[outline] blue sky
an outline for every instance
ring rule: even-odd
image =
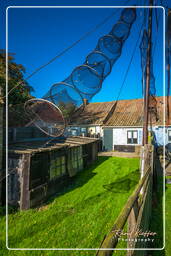
[[[61,8],[10,8],[8,11],[8,38],[9,52],[15,53],[16,62],[24,65],[26,69],[26,77],[38,67],[44,64],[64,49],[69,46],[83,35],[94,27],[113,12],[113,8]],[[33,95],[38,98],[43,96],[50,88],[53,84],[64,80],[72,71],[76,66],[80,65],[84,62],[85,58],[95,47],[99,38],[109,32],[120,16],[121,9],[119,8],[114,16],[100,28],[61,57],[28,80],[33,87],[35,91]],[[122,55],[114,65],[111,73],[104,81],[101,91],[93,97],[92,102],[112,101],[118,97],[118,93],[122,84],[124,75],[128,66],[133,50],[135,46],[140,27],[143,20],[143,9],[139,9],[136,22],[132,25],[131,33],[123,48]],[[162,17],[163,13],[162,9],[158,9],[159,24],[158,33],[156,30],[156,22],[154,17],[153,41],[155,46],[154,59],[154,74],[156,78],[156,83],[157,95],[163,95],[163,72],[162,68],[163,64],[163,38]],[[120,99],[142,98],[142,94],[140,57],[139,44],[138,44],[131,67],[121,94]],[[120,5],[125,3],[125,1],[80,1],[64,1],[24,1],[24,5],[44,5],[42,6],[59,5]],[[13,5],[23,5],[23,1],[5,1],[3,4],[3,25],[5,22],[5,7]],[[5,48],[5,37],[3,36],[1,48]],[[129,5],[133,5],[136,1],[129,0]],[[144,0],[139,2],[140,5],[144,4]],[[3,35],[5,35],[5,31],[3,26]]]

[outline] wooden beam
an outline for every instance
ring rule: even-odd
[[[22,171],[21,177],[22,175],[21,184],[21,189],[20,206],[20,210],[26,210],[30,208],[30,195],[29,191],[30,175],[30,154],[24,154],[22,157],[23,166]]]
[[[152,8],[150,8],[149,11],[148,28],[148,37],[149,43],[148,41],[147,55],[146,72],[146,81],[145,88],[144,105],[144,112],[143,129],[143,145],[148,144],[148,130],[149,112],[149,99],[150,81],[150,76],[151,68],[150,70],[151,59],[151,55],[152,49],[151,45],[152,35]],[[153,6],[153,0],[149,0],[149,5],[152,6]]]

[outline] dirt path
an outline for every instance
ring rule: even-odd
[[[99,151],[98,156],[109,156],[116,157],[131,158],[136,158],[140,157],[139,154],[138,154],[134,152],[133,153],[131,152],[116,152],[110,151],[112,152],[100,152]]]

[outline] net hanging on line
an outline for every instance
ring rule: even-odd
[[[165,40],[166,44],[166,64],[170,63],[168,64],[170,64],[171,60],[171,9],[169,9],[168,12],[166,26],[166,42]]]
[[[120,56],[125,41],[128,37],[130,33],[131,27],[136,18],[136,8],[125,8],[121,13],[120,19],[118,21],[112,28],[109,34],[103,36],[99,39],[95,48],[85,59],[84,63],[73,70],[69,77],[67,77],[64,81],[54,84],[42,99],[33,99],[26,102],[25,107],[26,112],[34,124],[43,131],[49,135],[55,137],[59,136],[63,133],[67,123],[70,120],[74,117],[78,116],[84,105],[84,100],[91,100],[93,96],[101,90],[103,81],[110,73],[114,64]]]
[[[142,41],[141,41],[140,45],[141,59],[142,77],[142,87],[143,95],[145,95],[146,82],[147,72],[147,54],[149,42],[148,34],[146,28],[143,33]],[[154,116],[156,121],[157,117],[157,107],[156,94],[155,79],[153,71],[153,62],[152,55],[151,53],[150,64],[150,77],[149,96],[149,111],[151,116],[149,117],[154,118]]]
[[[170,98],[169,100],[170,92],[170,79],[171,75],[170,74],[171,56],[171,9],[168,9],[167,17],[166,28],[166,45],[165,49],[166,49],[165,53],[166,57],[166,61],[167,77],[166,79],[167,83],[167,87],[166,94],[167,98],[166,105],[166,124],[169,125],[169,121],[171,117],[170,116]]]
[[[170,77],[170,71],[171,55],[171,9],[168,10],[167,18],[166,27],[166,31],[165,50],[166,62],[167,72],[169,72],[169,74],[167,76],[167,85],[168,83],[167,92],[167,96],[171,95],[170,94],[170,84],[168,80],[169,79],[170,81],[169,75]]]

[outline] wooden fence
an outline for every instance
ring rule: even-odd
[[[4,176],[3,163],[3,112],[4,104],[2,96],[1,87],[0,89],[0,206],[2,203],[2,177]]]
[[[151,236],[155,234],[147,234],[147,231],[149,231],[149,226],[151,214],[152,196],[153,178],[154,164],[154,160],[153,162],[155,152],[154,147],[150,145],[146,145],[144,148],[144,176],[140,180],[137,186],[125,205],[120,214],[115,222],[113,227],[111,231],[105,236],[102,242],[100,247],[101,249],[97,251],[96,256],[111,256],[116,247],[120,244],[117,243],[122,240],[127,241],[127,249],[129,249],[125,255],[130,256],[141,256],[145,255],[145,250],[134,250],[134,248],[147,248],[148,243]],[[124,231],[127,226],[127,232]]]

